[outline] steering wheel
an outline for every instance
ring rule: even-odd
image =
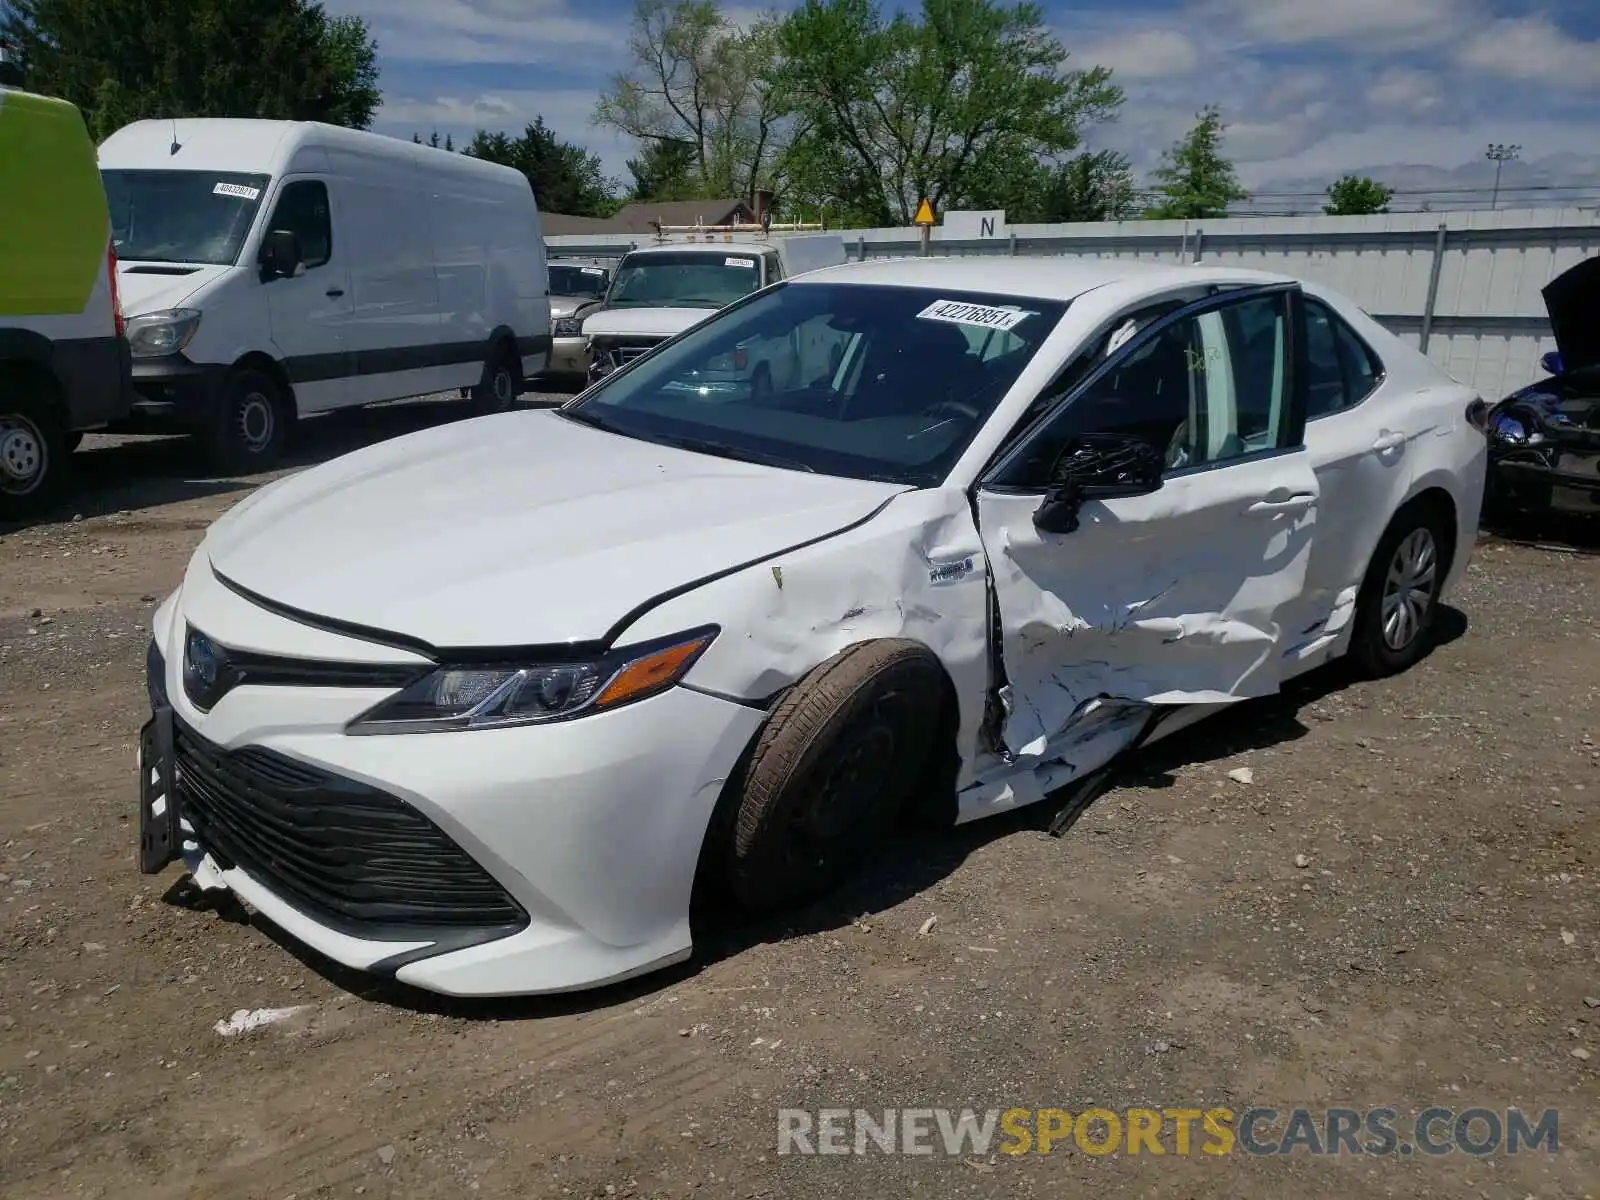
[[[938,402],[921,411],[919,416],[930,417],[938,416],[946,412],[952,412],[976,421],[981,418],[981,414],[977,406],[961,401],[947,399]]]

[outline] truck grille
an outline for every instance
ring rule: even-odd
[[[226,867],[237,866],[282,898],[325,924],[367,937],[407,929],[455,930],[524,927],[529,919],[519,904],[449,836],[413,807],[385,792],[258,747],[229,752],[211,744],[175,721],[176,782],[182,810],[202,844]]]
[[[590,342],[596,360],[603,361],[612,369],[620,368],[652,349],[666,339],[661,337],[653,338],[630,336],[624,340],[596,335]]]

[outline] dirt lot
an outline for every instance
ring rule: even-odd
[[[371,985],[312,958],[239,910],[197,910],[173,870],[152,880],[134,869],[134,735],[144,715],[143,655],[152,603],[173,587],[204,526],[259,481],[194,482],[175,443],[89,444],[80,515],[0,534],[0,1195],[138,1197],[769,1196],[1485,1197],[1491,1200],[1600,1195],[1600,674],[1600,556],[1486,540],[1436,653],[1403,678],[1351,686],[1335,671],[1190,731],[1142,756],[1133,784],[1106,795],[1060,840],[1043,834],[1038,812],[907,842],[850,891],[782,925],[713,939],[693,965],[616,990],[557,1001],[459,1005]],[[1092,1107],[1390,1106],[1407,1118],[1424,1107],[1560,1109],[1560,1151],[1486,1157],[1093,1156],[1065,1141],[1047,1156],[809,1157],[776,1154],[779,1107]],[[440,418],[422,409],[382,411],[318,430],[303,462]],[[230,1038],[213,1029],[238,1009],[307,1005],[285,1024]]]

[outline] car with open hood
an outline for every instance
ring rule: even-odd
[[[1600,255],[1580,262],[1551,281],[1542,291],[1557,349],[1543,356],[1541,365],[1548,375],[1502,399],[1489,413],[1490,471],[1487,502],[1489,516],[1503,521],[1552,513],[1592,516],[1600,513]]]
[[[864,864],[901,819],[963,823],[1106,782],[1130,750],[1345,655],[1373,676],[1404,670],[1427,651],[1441,603],[1467,568],[1485,475],[1484,402],[1339,294],[1262,271],[1107,260],[927,258],[843,264],[750,293],[557,408],[482,417],[371,446],[260,488],[209,529],[178,590],[157,608],[147,660],[151,716],[140,735],[140,852],[146,872],[181,859],[202,889],[228,888],[292,936],[345,965],[446,994],[562,992],[631,977],[691,955],[691,900],[731,913],[804,904]],[[800,369],[761,393],[703,386],[744,343],[793,340]]]

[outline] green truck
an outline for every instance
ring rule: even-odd
[[[0,522],[33,517],[61,499],[67,486],[69,458],[84,432],[126,417],[132,404],[131,361],[120,307],[108,204],[98,168],[96,149],[78,108],[64,101],[0,86]]]

